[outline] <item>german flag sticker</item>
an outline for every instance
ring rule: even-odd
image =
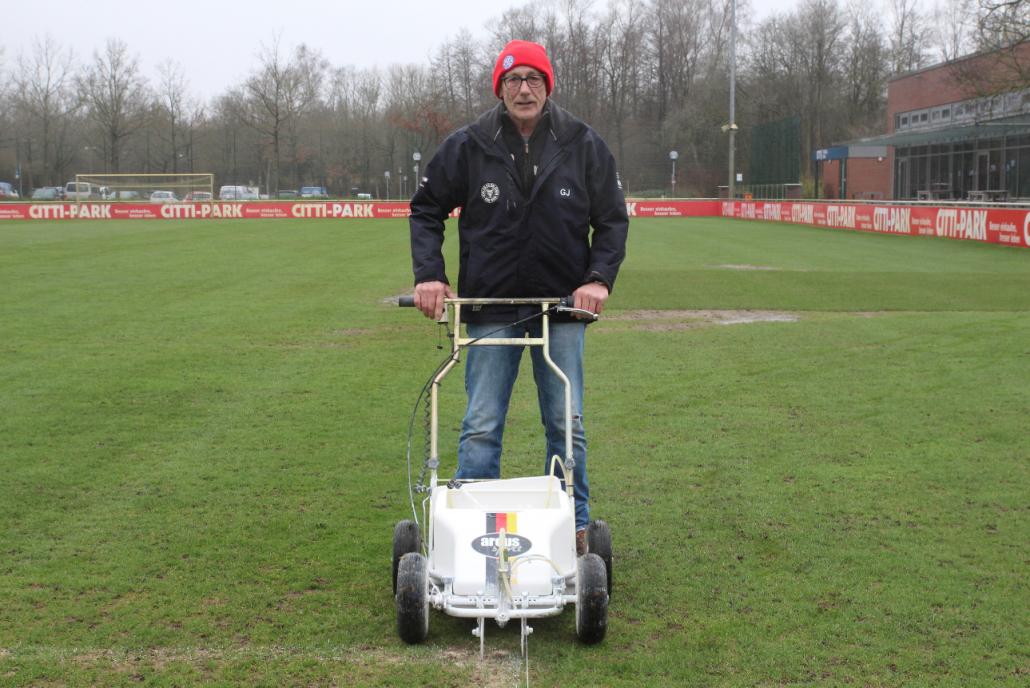
[[[504,530],[508,556],[513,558],[524,555],[530,551],[532,544],[528,538],[518,533],[517,512],[490,512],[486,514],[485,533],[473,539],[471,545],[474,550],[485,557],[486,563],[485,579],[489,588],[496,583],[499,552],[500,531]]]

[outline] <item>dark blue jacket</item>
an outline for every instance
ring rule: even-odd
[[[460,260],[457,292],[461,297],[564,297],[586,282],[599,281],[612,288],[624,256],[629,221],[614,159],[603,139],[587,125],[549,101],[533,138],[533,161],[538,164],[531,188],[526,189],[502,135],[506,112],[502,102],[475,122],[449,135],[429,163],[422,181],[411,202],[410,229],[415,283],[437,280],[449,283],[442,253],[444,222],[453,209],[461,207],[458,223]],[[471,321],[503,321],[512,316],[513,309],[496,308],[488,313],[469,314]]]

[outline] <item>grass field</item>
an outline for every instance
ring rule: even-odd
[[[1030,680],[1030,251],[951,241],[838,232],[797,226],[711,219],[633,221],[629,255],[605,318],[587,336],[587,415],[594,514],[612,523],[616,580],[607,640],[594,648],[576,644],[572,612],[533,624],[531,678],[535,686],[1026,686]],[[509,686],[518,678],[518,627],[488,633],[489,658],[480,664],[471,623],[433,613],[427,644],[406,647],[396,638],[389,566],[391,527],[407,513],[404,452],[408,415],[423,380],[441,357],[435,325],[387,301],[411,287],[403,221],[272,221],[3,223],[0,239],[0,685]],[[508,476],[537,471],[543,450],[530,377],[517,387],[504,464]],[[449,448],[462,405],[458,377],[445,404]],[[766,311],[781,322],[718,324],[740,309]]]

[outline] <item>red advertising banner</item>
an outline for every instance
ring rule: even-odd
[[[756,201],[752,202],[724,201],[720,203],[722,216],[743,219],[768,220],[811,225],[829,228],[917,236],[929,236],[978,241],[1013,246],[1030,247],[1030,210],[956,207],[837,204],[833,203]]]
[[[720,202],[715,200],[701,201],[632,200],[627,200],[627,210],[630,217],[692,217],[715,216],[720,215]]]
[[[675,201],[630,199],[626,204],[629,217],[696,217],[715,216],[805,224],[829,228],[895,234],[944,237],[1023,247],[1030,247],[1030,210],[925,206],[873,205],[821,202],[765,201]],[[153,219],[292,219],[406,218],[410,212],[408,202],[361,202],[339,201],[299,202],[257,202],[138,204],[116,203],[0,204],[0,220]]]
[[[328,201],[295,203],[281,202],[232,202],[145,204],[113,203],[94,203],[32,204],[28,203],[0,204],[0,219],[32,219],[53,220],[76,219],[251,219],[326,218],[400,218],[409,216],[408,202],[341,202]]]
[[[41,219],[45,220],[86,219],[227,219],[350,218],[406,218],[410,213],[409,204],[405,202],[364,202],[334,201],[293,203],[277,201],[269,202],[185,203],[153,204],[97,203],[32,204],[28,203],[0,204],[0,219]],[[720,210],[718,201],[630,201],[626,203],[630,217],[694,217],[719,215]]]

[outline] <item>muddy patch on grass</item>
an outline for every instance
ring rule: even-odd
[[[734,325],[765,322],[797,322],[802,318],[798,313],[786,311],[756,310],[635,310],[618,312],[604,318],[608,321],[631,321],[634,328],[649,331],[669,331],[694,329],[719,325]]]
[[[303,647],[246,645],[220,648],[190,647],[159,647],[132,649],[35,647],[20,653],[37,659],[45,658],[56,665],[68,663],[80,668],[88,668],[120,674],[142,675],[145,670],[162,671],[173,665],[187,665],[202,670],[225,670],[236,663],[302,661],[331,666],[389,667],[384,676],[410,663],[413,658],[411,652],[367,646],[316,649]],[[434,650],[429,647],[417,648],[416,657],[468,672],[473,685],[489,688],[498,688],[516,685],[523,670],[519,654],[500,649],[488,650],[483,660],[479,658],[478,643],[466,647],[452,646]],[[10,648],[0,648],[0,660],[17,655]]]
[[[443,650],[443,658],[447,663],[472,668],[474,677],[475,685],[485,688],[505,688],[515,685],[520,685],[519,681],[521,670],[521,657],[500,649],[487,650],[483,659],[479,659],[478,646],[473,649],[451,647]]]
[[[720,264],[716,265],[709,265],[705,267],[717,269],[748,271],[778,271],[780,268],[770,266],[766,266],[747,264]]]

